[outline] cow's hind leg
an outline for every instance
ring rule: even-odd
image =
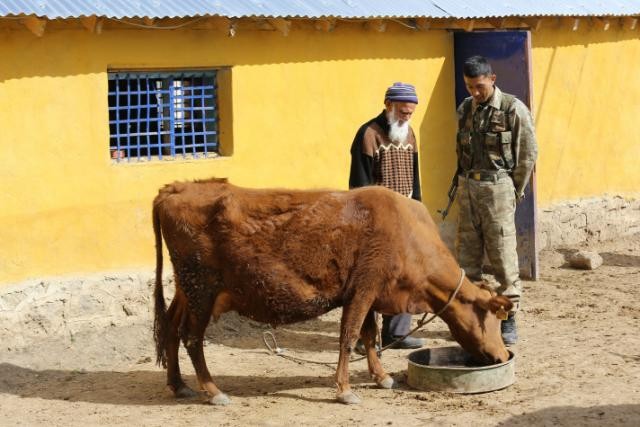
[[[230,403],[230,398],[216,386],[213,381],[205,361],[203,349],[203,342],[205,330],[210,318],[210,311],[207,311],[205,315],[200,316],[190,313],[187,320],[188,333],[183,338],[184,344],[191,359],[195,369],[198,381],[201,387],[210,397],[208,403],[215,405],[226,405]]]
[[[174,298],[167,312],[167,316],[169,320],[167,331],[166,351],[167,359],[167,384],[177,398],[184,398],[196,396],[198,394],[187,386],[184,382],[181,375],[178,356],[180,342],[179,337],[178,330],[183,323],[186,312],[186,302],[179,291]]]
[[[366,350],[369,372],[376,383],[382,388],[389,389],[393,387],[394,383],[393,378],[385,372],[376,353],[375,342],[377,335],[377,325],[375,321],[375,314],[373,310],[370,310],[367,314],[364,320],[361,331],[361,338]]]

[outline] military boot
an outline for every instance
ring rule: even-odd
[[[510,346],[516,344],[518,339],[516,322],[515,317],[515,313],[510,313],[507,319],[501,322],[501,333],[503,341],[506,346]]]

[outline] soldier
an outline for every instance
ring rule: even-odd
[[[458,169],[456,173],[460,183],[458,200],[460,208],[456,244],[459,263],[471,279],[480,280],[485,250],[499,285],[497,292],[510,298],[514,303],[514,309],[502,323],[502,337],[506,345],[514,345],[517,341],[515,314],[519,308],[522,289],[520,280],[516,244],[515,213],[516,203],[524,198],[524,190],[530,178],[537,155],[537,148],[531,114],[523,102],[513,96],[502,92],[495,85],[496,76],[486,58],[474,55],[465,61],[463,70],[465,85],[471,96],[465,99],[458,108],[458,124],[457,143]]]
[[[407,197],[420,201],[421,195],[416,139],[410,124],[410,120],[418,102],[416,91],[413,85],[397,82],[387,89],[384,100],[385,109],[376,117],[363,124],[357,132],[351,147],[351,164],[349,182],[349,189],[370,185],[380,185],[391,189]],[[400,314],[393,316],[383,316],[382,345],[386,346],[398,340],[392,348],[407,349],[419,348],[425,344],[424,339],[408,336],[401,340],[398,339],[409,333],[412,319],[410,314]],[[354,350],[364,355],[364,347],[359,339]]]

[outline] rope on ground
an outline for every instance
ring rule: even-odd
[[[265,345],[268,349],[271,354],[282,357],[289,360],[299,363],[309,363],[313,364],[324,365],[328,367],[332,367],[333,365],[337,365],[337,362],[328,362],[312,360],[289,355],[285,353],[285,349],[280,348],[274,335],[271,331],[265,331],[263,334],[263,341]],[[362,356],[354,359],[350,359],[350,362],[358,361],[366,358],[366,356]],[[267,337],[270,337],[273,343],[273,347],[268,343]]]
[[[432,321],[446,310],[457,295],[464,280],[465,274],[464,269],[460,268],[461,276],[457,285],[454,291],[450,296],[446,304],[440,310],[425,321],[427,314],[426,312],[418,322],[416,327],[403,336],[399,338],[377,351],[378,357],[385,351],[414,333]],[[299,363],[307,363],[323,365],[331,367],[339,362],[327,362],[319,361],[292,356],[285,353],[285,349],[279,347],[274,334],[270,331],[263,332],[263,342],[271,354]],[[349,359],[349,362],[356,362],[367,358],[367,355]],[[269,344],[267,337],[271,338],[273,346]]]

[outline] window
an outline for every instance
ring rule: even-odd
[[[109,151],[112,159],[116,161],[141,161],[157,159],[193,158],[216,157],[219,151],[219,143],[216,71],[179,71],[175,72],[110,72],[108,90],[110,137]]]

